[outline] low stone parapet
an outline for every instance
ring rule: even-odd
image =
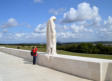
[[[71,74],[77,76],[81,77],[95,81],[112,81],[112,60],[98,59],[94,58],[80,57],[76,56],[60,55],[50,56],[47,54],[42,52],[38,52],[37,64],[45,66],[56,70],[59,71]],[[32,58],[30,54],[30,51],[26,50],[16,49],[10,48],[0,47],[0,51],[2,52],[6,52],[6,53],[20,57],[28,60],[32,60]]]
[[[3,52],[16,56],[29,60],[32,60],[32,58],[30,54],[30,51],[27,50],[17,49],[12,48],[0,47],[0,51]]]

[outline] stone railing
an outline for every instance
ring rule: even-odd
[[[102,59],[90,58],[82,57],[74,56],[62,55],[50,56],[47,54],[42,52],[38,52],[37,64],[45,66],[59,71],[67,73],[81,77],[92,80],[97,81],[112,81],[112,60],[106,60]],[[30,54],[30,51],[25,50],[17,49],[10,48],[0,47],[0,51],[2,52],[6,52],[6,53],[20,57],[28,60],[32,60],[32,58]]]

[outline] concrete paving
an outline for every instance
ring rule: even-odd
[[[4,53],[0,52],[0,81],[91,81],[93,80],[89,80],[78,77],[71,75],[61,72],[53,70],[54,69],[49,69],[49,68],[37,65],[33,65],[31,61],[25,60],[25,59],[14,56]]]

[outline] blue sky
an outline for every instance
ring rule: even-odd
[[[111,3],[112,5],[112,0],[0,0],[0,43],[41,43],[46,42],[46,24],[48,20],[51,16],[56,16],[57,19],[55,23],[56,23],[57,41],[62,42],[72,42],[91,41],[112,41],[112,12],[111,7],[112,9]]]

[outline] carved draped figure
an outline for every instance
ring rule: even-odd
[[[47,32],[46,30],[47,36],[46,35],[47,41],[47,53],[50,55],[56,55],[57,54],[56,51],[56,36],[55,25],[54,21],[56,20],[56,17],[52,16],[48,21],[47,26]]]

